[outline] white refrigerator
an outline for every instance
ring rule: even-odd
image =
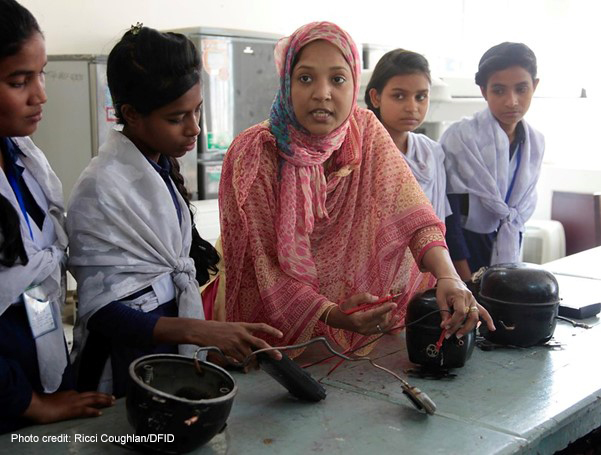
[[[48,100],[44,108],[43,118],[32,138],[36,144],[46,155],[52,167],[62,182],[65,201],[69,198],[72,189],[80,174],[90,161],[98,152],[98,148],[104,141],[107,133],[115,124],[114,110],[106,81],[106,56],[92,55],[50,55],[46,68],[46,89]]]

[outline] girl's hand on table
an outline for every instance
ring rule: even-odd
[[[99,416],[103,413],[98,409],[114,405],[115,397],[107,394],[96,392],[86,392],[80,393],[74,390],[70,390],[46,394],[42,394],[33,392],[31,401],[23,416],[36,423],[43,424],[84,417],[94,417]]]

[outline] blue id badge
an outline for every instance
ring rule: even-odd
[[[38,285],[28,289],[23,293],[23,298],[29,322],[34,338],[38,338],[57,329],[57,325],[54,314],[52,310],[52,306],[48,299],[42,293]]]

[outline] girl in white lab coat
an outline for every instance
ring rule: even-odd
[[[448,183],[448,196],[454,214],[446,219],[447,231],[446,238],[452,258],[461,277],[466,280],[481,267],[501,263],[518,262],[524,225],[534,211],[537,199],[536,186],[540,173],[544,150],[544,137],[524,120],[538,83],[536,58],[532,50],[522,43],[505,42],[488,49],[481,58],[475,80],[488,104],[487,109],[451,125],[440,140],[446,154],[445,160]]]
[[[110,390],[117,397],[125,395],[130,361],[142,355],[167,352],[193,355],[198,345],[216,345],[231,357],[242,360],[255,348],[266,348],[268,344],[255,335],[262,332],[276,338],[281,337],[281,332],[265,324],[230,323],[204,320],[203,307],[198,285],[207,281],[219,258],[214,248],[199,236],[194,225],[188,197],[176,158],[196,150],[202,101],[200,55],[191,41],[181,34],[163,33],[137,24],[128,31],[111,51],[107,63],[107,78],[117,117],[123,129],[110,131],[107,140],[75,185],[68,210],[67,227],[70,237],[70,267],[78,283],[79,317],[75,327],[74,348],[78,355],[78,385],[84,390]]]
[[[385,54],[376,65],[365,92],[365,102],[369,109],[373,111],[389,133],[397,147],[401,151],[418,182],[430,200],[438,217],[442,220],[451,213],[446,194],[446,179],[444,165],[444,155],[441,145],[424,135],[413,133],[423,122],[428,110],[431,79],[428,61],[420,54],[402,49],[396,49]]]
[[[76,393],[61,322],[61,309],[65,295],[65,254],[67,239],[64,227],[64,214],[61,185],[42,152],[36,147],[28,136],[34,133],[41,118],[46,96],[44,88],[44,70],[46,59],[44,38],[36,21],[29,11],[13,0],[0,0],[0,309],[0,433],[12,431],[31,423],[45,423],[78,417],[100,415],[99,407],[111,405],[114,398],[103,393]]]

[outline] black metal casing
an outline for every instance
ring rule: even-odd
[[[413,363],[419,364],[430,369],[446,369],[462,367],[471,356],[475,342],[475,330],[467,333],[461,339],[457,339],[454,335],[448,339],[444,339],[440,351],[434,350],[442,332],[441,324],[442,320],[436,300],[436,288],[414,296],[408,305],[406,317],[406,344],[409,356],[409,360]]]
[[[493,332],[487,330],[484,323],[479,330],[486,339],[493,343],[526,347],[544,343],[551,339],[555,329],[559,306],[559,287],[556,279],[552,273],[531,264],[519,263],[492,265],[482,275],[479,292],[477,296],[479,303],[487,309],[493,319],[497,330]]]

